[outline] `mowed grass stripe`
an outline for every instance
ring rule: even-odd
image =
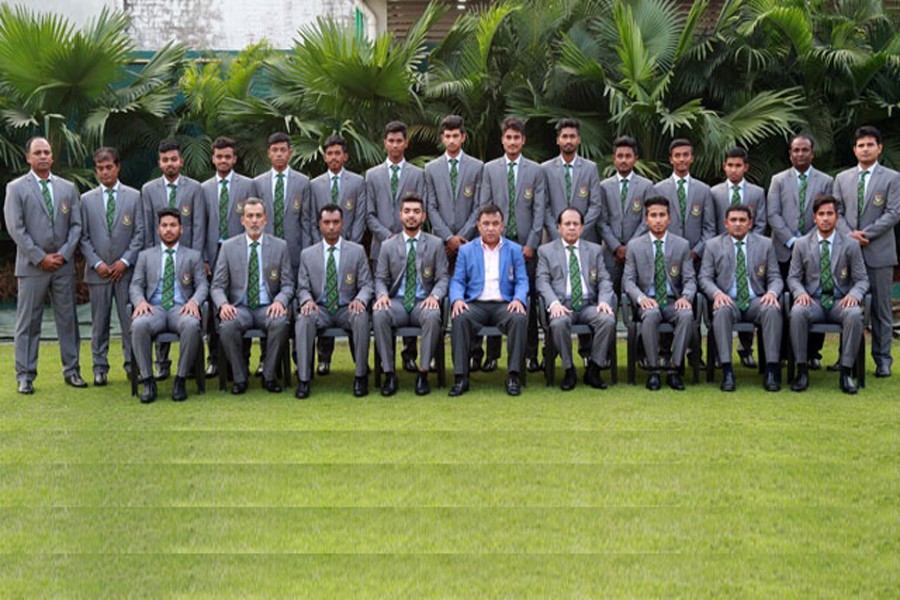
[[[696,429],[687,431],[649,430],[590,432],[580,431],[452,431],[370,431],[351,432],[339,431],[109,431],[32,431],[0,432],[0,464],[262,464],[500,464],[643,464],[694,464],[743,462],[782,463],[864,463],[897,464],[900,459],[896,433],[886,428],[861,431],[825,431],[814,428],[771,429],[763,425],[742,424],[730,429]]]
[[[655,464],[591,465],[553,464],[531,465],[161,465],[33,465],[0,467],[0,507],[116,506],[277,507],[494,507],[631,507],[679,506],[688,507],[871,507],[900,505],[896,469],[874,464],[748,464]]]

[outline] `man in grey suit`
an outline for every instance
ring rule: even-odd
[[[796,240],[815,229],[812,206],[816,198],[832,194],[833,177],[813,168],[812,163],[814,156],[814,141],[810,135],[801,133],[795,136],[790,143],[789,154],[792,167],[773,176],[768,191],[766,206],[771,234],[782,278],[786,279],[790,267],[792,249]],[[818,370],[820,366],[820,351],[824,343],[824,335],[812,334],[808,337],[810,346],[808,365],[810,370]]]
[[[528,330],[526,346],[526,367],[530,373],[542,369],[538,359],[538,333],[534,299],[536,292],[534,287],[537,258],[536,251],[541,242],[547,208],[546,195],[546,178],[540,165],[524,157],[522,153],[526,141],[524,121],[511,117],[504,120],[501,127],[504,155],[485,164],[482,182],[480,206],[494,204],[500,207],[505,225],[503,236],[521,245],[528,275],[530,296],[529,305]],[[497,364],[490,345],[486,361],[492,361]],[[494,347],[499,356],[499,344]]]
[[[749,156],[745,148],[735,147],[727,151],[723,168],[727,180],[712,187],[710,191],[715,208],[716,236],[726,232],[726,215],[729,207],[733,205],[745,205],[751,210],[752,232],[762,235],[766,232],[767,216],[765,201],[765,191],[761,187],[746,181],[745,176],[749,169]],[[756,368],[757,364],[752,352],[753,334],[742,333],[738,336],[740,341],[738,352],[742,364],[749,368]]]
[[[620,136],[613,141],[613,161],[616,171],[614,175],[601,181],[602,198],[603,204],[599,225],[600,236],[603,242],[606,267],[611,276],[616,297],[621,295],[621,282],[626,256],[627,243],[636,236],[646,231],[646,225],[643,214],[645,199],[654,194],[654,186],[650,180],[637,174],[633,169],[639,157],[637,141],[630,136]]]
[[[374,333],[383,370],[386,376],[381,392],[383,396],[392,396],[399,389],[394,364],[394,341],[393,328],[410,325],[422,327],[421,354],[415,388],[416,395],[425,395],[431,392],[427,379],[429,366],[438,344],[444,342],[441,338],[441,300],[447,295],[449,280],[447,261],[443,240],[420,230],[426,218],[424,199],[412,194],[401,200],[400,216],[404,232],[387,240],[381,248],[375,275],[375,302],[372,316]]]
[[[362,176],[345,169],[344,166],[349,159],[349,154],[346,142],[341,136],[333,135],[326,139],[324,146],[324,158],[328,171],[310,181],[310,201],[304,204],[302,219],[305,238],[309,244],[318,243],[322,238],[318,225],[318,212],[325,206],[334,204],[341,207],[345,217],[343,238],[362,245],[366,227],[366,214],[367,206],[365,181]],[[318,348],[317,375],[327,375],[330,371],[330,365],[334,344],[334,338],[321,338],[317,340]]]
[[[546,178],[546,208],[544,222],[545,230],[551,240],[559,239],[558,218],[563,210],[570,207],[577,208],[585,218],[582,239],[592,242],[599,241],[597,225],[600,220],[603,202],[597,166],[594,162],[578,156],[577,151],[581,143],[580,124],[576,119],[563,118],[556,123],[557,143],[561,154],[541,164]]]
[[[900,220],[900,173],[877,163],[883,147],[880,133],[875,127],[863,126],[856,131],[853,150],[859,164],[838,174],[833,184],[834,196],[842,203],[843,217],[838,225],[840,231],[860,244],[865,262],[872,298],[872,354],[876,367],[875,377],[887,377],[891,376],[892,314],[892,286],[893,268],[898,263],[894,228]]]
[[[87,386],[80,374],[79,361],[80,343],[75,305],[75,286],[74,255],[81,234],[82,224],[77,191],[71,183],[52,174],[53,154],[49,141],[42,137],[30,138],[25,147],[26,159],[31,171],[7,185],[4,212],[7,229],[16,246],[15,274],[18,288],[15,333],[15,364],[18,393],[33,394],[33,381],[36,377],[41,323],[46,295],[50,294],[58,334],[64,379],[69,386],[82,388]]]
[[[694,160],[692,144],[688,139],[679,138],[670,142],[669,159],[673,167],[673,175],[655,185],[655,193],[668,199],[671,213],[671,224],[669,228],[674,234],[687,240],[690,244],[691,256],[697,267],[702,256],[705,242],[714,236],[716,231],[716,212],[709,186],[703,182],[690,176],[690,167]]]
[[[667,377],[667,384],[674,390],[685,390],[680,374],[693,321],[692,302],[697,288],[690,245],[686,240],[668,231],[670,202],[666,197],[652,196],[645,201],[645,218],[650,233],[639,236],[628,242],[622,288],[639,308],[641,335],[647,360],[651,370],[645,387],[654,391],[660,389],[659,358],[659,323],[664,319],[675,327],[671,364],[672,368]]]
[[[235,172],[234,167],[237,162],[236,142],[232,138],[220,137],[213,141],[212,162],[216,170],[216,174],[201,185],[206,208],[207,222],[206,242],[203,255],[207,275],[211,279],[220,247],[224,241],[243,232],[241,220],[244,203],[248,198],[253,197],[254,189],[253,180]],[[214,317],[210,313],[206,328],[208,339],[208,348],[206,377],[215,377],[218,372],[217,362],[219,343]]]
[[[319,210],[319,226],[323,240],[303,250],[297,280],[297,297],[299,308],[295,330],[298,359],[298,385],[295,397],[302,399],[309,398],[313,347],[317,331],[329,327],[340,327],[349,333],[354,349],[355,373],[353,395],[360,398],[368,394],[369,315],[366,308],[373,295],[372,277],[363,246],[341,239],[343,221],[341,208],[333,204]]]
[[[142,187],[141,194],[144,211],[145,235],[145,248],[157,247],[160,243],[157,228],[153,226],[157,221],[158,212],[164,208],[174,208],[180,212],[183,228],[179,244],[196,250],[202,254],[205,248],[206,232],[206,207],[200,185],[197,181],[181,174],[184,162],[180,150],[180,144],[174,140],[163,140],[158,146],[158,165],[163,175],[148,182]],[[169,344],[160,344],[157,348],[157,381],[169,378],[171,362],[168,358]]]
[[[765,390],[774,392],[780,390],[780,350],[783,324],[779,297],[783,289],[783,284],[778,268],[776,256],[771,240],[757,233],[750,233],[753,226],[752,213],[749,206],[739,203],[728,207],[725,214],[726,233],[715,237],[707,242],[698,279],[700,287],[712,304],[713,310],[712,329],[723,374],[722,391],[735,392],[736,385],[732,363],[732,326],[735,321],[755,323],[762,327],[763,343],[766,351]]]
[[[82,225],[81,251],[85,259],[84,279],[90,289],[92,329],[91,344],[95,386],[106,386],[109,368],[108,357],[112,303],[114,299],[121,330],[125,370],[131,372],[131,340],[129,302],[129,287],[138,255],[144,245],[144,215],[139,191],[119,182],[120,162],[118,151],[110,147],[103,147],[94,152],[93,159],[99,186],[83,194],[81,199]]]
[[[180,402],[187,398],[185,380],[190,372],[196,356],[202,345],[202,335],[200,307],[207,297],[208,284],[201,252],[180,244],[182,212],[174,208],[163,208],[158,213],[158,225],[156,230],[160,243],[144,250],[139,254],[129,291],[134,310],[132,316],[132,344],[143,388],[140,400],[143,404],[156,400],[157,390],[156,381],[151,371],[151,343],[153,336],[165,331],[177,332],[180,337],[180,354],[171,394],[172,400]]]
[[[869,287],[863,256],[858,241],[835,230],[839,217],[838,202],[834,197],[825,196],[815,199],[813,206],[816,230],[797,240],[793,247],[792,258],[787,284],[793,297],[789,323],[791,342],[799,371],[790,389],[800,392],[808,388],[807,337],[810,324],[824,322],[840,323],[842,327],[840,358],[840,386],[843,392],[854,395],[858,387],[851,374],[864,330],[864,323],[861,302]]]
[[[600,375],[600,368],[608,364],[608,351],[615,338],[615,311],[616,303],[611,281],[605,268],[601,246],[580,238],[584,230],[583,215],[576,207],[563,209],[557,218],[559,239],[543,244],[538,250],[538,263],[535,284],[548,310],[550,332],[559,351],[565,374],[560,387],[565,392],[574,389],[577,379],[572,357],[571,330],[573,323],[586,323],[591,327],[590,357],[584,375],[584,383],[600,390],[607,388]]]
[[[248,369],[243,350],[243,335],[248,329],[255,328],[266,330],[267,349],[263,377],[263,387],[269,392],[280,393],[283,389],[276,376],[278,360],[288,340],[290,321],[288,311],[294,291],[294,276],[286,242],[264,232],[267,217],[262,200],[249,197],[244,203],[241,221],[246,232],[226,240],[221,246],[210,291],[210,296],[219,314],[219,332],[225,354],[231,366],[233,377],[232,394],[239,395],[245,393],[248,387]]]

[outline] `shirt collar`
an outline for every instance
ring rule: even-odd
[[[339,252],[341,251],[342,241],[342,236],[340,236],[334,246],[335,250]],[[323,238],[322,242],[326,255],[330,246]]]
[[[805,173],[807,179],[810,177],[813,171],[814,170],[812,165],[810,165],[810,166]],[[802,173],[794,167],[791,167],[792,170],[795,177],[799,177]]]
[[[563,248],[567,250],[570,245],[574,246],[576,250],[580,250],[580,239],[576,239],[576,240],[573,244],[569,244],[563,240],[560,236],[560,242],[562,243],[563,247]]]
[[[108,188],[105,186],[101,184],[100,187],[102,195],[106,195],[109,190],[111,190],[115,193],[117,194],[119,190],[120,184],[121,183],[117,180],[115,184],[115,185],[110,188]]]
[[[223,178],[218,176],[218,172],[216,176],[217,180],[217,184],[221,185],[222,181],[227,181],[229,185],[232,183],[234,171],[233,170],[229,172],[227,176]]]
[[[284,171],[280,172],[284,177],[286,181],[289,177],[290,167],[288,166]],[[271,169],[272,179],[274,182],[277,178],[279,173],[274,167]]]
[[[257,240],[253,240],[245,231],[245,237],[249,248],[250,246],[254,241],[258,243],[260,250],[262,247],[263,237],[265,237],[261,235]]]
[[[689,172],[686,176],[682,177],[684,178],[678,176],[677,174],[673,172],[672,177],[676,184],[676,186],[679,180],[684,179],[687,185],[689,185],[691,181],[691,176]]]
[[[180,246],[180,242],[176,242],[176,243],[171,249],[175,250],[174,254],[177,255]],[[162,248],[162,252],[164,255],[169,248],[162,242],[160,242],[161,250]]]
[[[465,154],[463,150],[461,149],[459,153],[455,158],[458,162],[460,164],[464,155]],[[454,157],[448,156],[450,155],[446,152],[445,151],[444,156],[445,158],[448,162],[454,158]]]
[[[857,165],[858,174],[861,174],[863,171],[868,170],[870,177],[874,172],[877,166],[878,167],[879,163],[877,161],[871,165],[868,169],[864,169],[859,165]]]
[[[177,188],[179,185],[182,177],[180,174],[176,179],[175,181],[171,181],[171,182],[164,176],[162,177],[163,181],[164,187],[168,188],[169,185],[173,185]]]
[[[651,242],[655,247],[655,242],[658,241],[657,239],[652,233],[648,232],[648,236],[650,237]],[[665,246],[667,241],[668,234],[668,230],[661,239],[662,243],[663,241],[663,246]]]
[[[46,180],[42,180],[32,169],[30,172],[35,179],[38,183],[39,184],[43,181],[47,181],[51,183],[52,184],[54,178],[52,174],[48,174],[48,176]]]
[[[748,246],[749,236],[749,232],[742,240],[738,240],[738,239],[730,235],[728,236],[731,240],[733,245],[735,245],[739,242],[743,243],[745,247]]]
[[[411,237],[404,231],[402,233],[404,240],[405,243],[408,243],[410,239],[415,239],[417,243],[420,242],[421,238],[421,230],[419,230],[415,236]]]
[[[339,180],[341,180],[344,173],[344,171],[343,166],[340,171],[338,173],[334,173],[329,170],[328,172],[327,170],[328,178],[329,182],[333,180],[336,176]]]
[[[730,180],[726,180],[728,187],[729,190],[733,190],[735,186],[736,187],[741,191],[743,191],[745,187],[746,182],[744,178],[741,181],[736,184],[732,183]]]
[[[488,251],[497,251],[501,248],[504,243],[504,239],[501,235],[498,245],[492,250],[486,245],[482,238],[478,237],[481,243],[482,249]]]
[[[816,231],[817,240],[820,244],[824,240],[828,240],[830,244],[833,248],[836,231],[837,229],[833,230],[830,236],[826,238],[822,236],[818,229]]]
[[[575,166],[575,163],[577,159],[577,155],[573,157],[572,161],[571,162],[567,162],[564,157],[560,153],[559,158],[560,162],[563,166],[564,167],[568,165]]]
[[[619,172],[616,172],[617,181],[621,184],[621,183],[624,179],[630,183],[633,175],[634,175],[634,171],[632,170],[626,176],[622,176]]]
[[[391,166],[395,165],[399,167],[400,167],[401,172],[405,166],[406,163],[405,156],[401,161],[400,163],[393,163],[388,157],[385,162],[387,166],[389,171],[390,171]]]
[[[521,164],[522,156],[521,154],[513,161],[509,159],[508,155],[504,154],[504,157],[505,163],[507,167],[513,162],[515,162],[517,167]]]

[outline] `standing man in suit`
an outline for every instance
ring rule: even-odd
[[[146,183],[142,188],[141,195],[144,208],[145,238],[145,248],[155,247],[161,244],[157,228],[150,225],[157,222],[158,212],[164,208],[172,208],[178,210],[181,216],[183,230],[179,239],[180,245],[196,250],[202,254],[205,248],[206,228],[206,207],[200,185],[197,181],[181,174],[183,160],[180,150],[180,144],[174,140],[163,140],[158,147],[158,165],[163,175]],[[157,348],[157,381],[169,378],[171,362],[168,358],[169,344],[159,344]]]
[[[816,198],[832,194],[833,177],[813,168],[812,163],[814,156],[814,141],[810,135],[801,133],[791,140],[789,150],[790,168],[773,176],[768,191],[766,206],[772,239],[782,278],[786,279],[788,275],[793,245],[800,238],[816,228],[813,216],[812,205]],[[820,366],[820,351],[824,343],[824,335],[810,333],[809,340],[810,344],[808,366],[810,370],[818,370]]]
[[[858,242],[862,249],[872,296],[872,355],[876,365],[875,377],[887,377],[891,376],[892,312],[892,285],[893,269],[897,262],[896,242],[892,231],[900,219],[900,173],[877,163],[883,147],[880,131],[872,126],[863,126],[856,130],[853,151],[859,164],[838,174],[834,182],[834,195],[843,206],[843,218],[839,223],[840,231]]]
[[[33,394],[33,381],[36,377],[41,324],[46,296],[50,295],[56,323],[65,382],[72,387],[82,388],[88,386],[80,374],[79,360],[80,342],[75,304],[75,284],[74,255],[82,230],[81,214],[77,192],[73,184],[52,174],[53,154],[49,141],[42,137],[33,137],[25,145],[26,160],[31,168],[29,173],[7,184],[4,212],[7,229],[16,246],[15,274],[18,288],[15,333],[15,364],[18,393]]]
[[[462,116],[448,115],[440,122],[441,141],[446,153],[425,165],[426,203],[428,216],[433,228],[433,233],[444,241],[451,272],[460,247],[477,236],[475,221],[477,205],[481,187],[483,162],[465,153],[462,148],[466,140],[466,132]]]
[[[533,301],[537,258],[536,251],[541,242],[547,207],[545,190],[546,184],[544,172],[538,164],[524,157],[522,153],[526,141],[524,121],[511,117],[504,120],[501,126],[504,155],[485,164],[481,192],[481,205],[494,204],[500,208],[505,226],[503,233],[505,237],[521,246],[528,276],[529,288]],[[538,359],[538,336],[536,315],[534,306],[530,306],[526,346],[527,371],[536,372],[542,368]],[[486,361],[496,365],[500,346],[496,346],[497,356],[492,356],[490,345]]]
[[[751,322],[761,326],[766,357],[764,388],[772,392],[780,390],[780,352],[782,332],[782,316],[779,297],[783,289],[783,283],[778,268],[776,255],[771,240],[757,233],[753,233],[752,211],[748,205],[737,203],[728,207],[725,214],[726,233],[713,238],[706,245],[699,277],[699,285],[713,306],[712,331],[723,373],[722,391],[735,392],[736,385],[732,363],[732,327],[734,322]]]
[[[667,377],[668,387],[680,391],[685,389],[680,374],[693,321],[692,303],[696,290],[696,282],[690,245],[686,240],[668,231],[670,202],[666,197],[652,196],[645,201],[645,215],[649,233],[635,238],[628,243],[623,278],[624,291],[639,308],[641,336],[650,371],[646,386],[651,391],[660,390],[659,357],[659,323],[664,319],[675,327],[672,355],[672,368]]]
[[[324,157],[328,171],[312,180],[310,184],[310,202],[305,203],[302,218],[305,238],[309,244],[317,243],[322,239],[317,216],[322,207],[329,205],[339,205],[346,216],[343,234],[344,239],[362,245],[366,227],[366,213],[367,207],[365,179],[361,176],[343,168],[349,158],[349,154],[346,142],[342,137],[334,135],[326,139],[324,146]],[[334,346],[334,338],[320,338],[317,340],[318,350],[317,375],[327,375],[330,371],[330,364]]]
[[[295,397],[302,399],[309,398],[313,347],[317,331],[329,327],[340,327],[349,333],[354,348],[355,374],[353,389],[354,397],[368,396],[369,315],[366,308],[373,295],[372,278],[363,246],[341,238],[343,223],[341,208],[332,204],[319,210],[319,226],[323,240],[303,250],[297,281],[297,297],[299,308],[295,329],[298,360],[298,385]]]
[[[177,332],[180,337],[180,356],[171,394],[173,401],[184,401],[187,397],[185,380],[190,372],[197,353],[202,347],[202,335],[200,307],[207,297],[208,285],[201,251],[180,244],[182,212],[175,208],[163,208],[158,213],[158,226],[156,230],[160,243],[139,253],[129,292],[134,310],[132,316],[132,344],[143,387],[140,400],[143,404],[156,400],[157,390],[156,381],[151,371],[151,341],[154,336],[165,331]]]
[[[646,226],[643,216],[644,200],[655,193],[653,183],[648,179],[637,174],[633,169],[639,157],[637,141],[630,136],[620,136],[613,141],[613,162],[617,173],[601,182],[603,204],[599,226],[600,234],[603,241],[606,267],[611,276],[616,297],[620,296],[622,291],[621,284],[626,255],[626,248],[629,241],[646,230]]]
[[[81,250],[85,260],[84,279],[90,289],[92,328],[91,344],[95,386],[106,386],[109,368],[108,357],[112,304],[115,300],[121,331],[125,371],[131,373],[131,340],[129,302],[129,288],[137,258],[144,245],[144,214],[139,191],[119,182],[120,162],[118,151],[110,147],[100,147],[93,155],[96,176],[100,185],[81,196],[82,226]]]
[[[422,327],[421,354],[415,388],[416,395],[425,395],[431,392],[427,379],[429,366],[438,344],[443,342],[441,335],[441,300],[447,295],[449,280],[446,254],[442,240],[436,236],[420,231],[426,217],[424,199],[412,194],[401,199],[400,217],[404,232],[387,240],[381,248],[375,278],[375,295],[377,299],[373,307],[373,329],[383,370],[386,376],[381,392],[383,396],[393,396],[399,387],[394,367],[394,341],[393,328],[410,325]]]
[[[254,195],[254,181],[233,171],[237,161],[236,143],[232,138],[220,137],[213,142],[212,162],[216,170],[216,174],[201,185],[207,217],[206,242],[203,255],[207,275],[211,280],[220,246],[224,241],[243,232],[241,220],[245,201]],[[206,377],[215,377],[218,372],[217,362],[219,343],[214,317],[210,314],[207,324],[208,348]]]
[[[472,336],[477,329],[487,325],[496,326],[507,336],[508,372],[505,391],[513,397],[521,394],[520,368],[523,362],[524,341],[527,334],[528,279],[522,247],[515,242],[502,236],[504,229],[502,208],[494,204],[485,204],[479,208],[477,222],[480,237],[461,247],[458,255],[456,268],[450,283],[450,298],[453,322],[451,337],[455,382],[449,393],[451,397],[460,396],[469,390],[469,355]]]
[[[576,119],[563,118],[558,121],[556,127],[557,136],[556,141],[560,151],[560,155],[541,164],[546,178],[546,206],[544,223],[546,232],[551,240],[559,239],[558,218],[562,211],[570,207],[577,208],[584,217],[583,239],[592,242],[599,241],[597,226],[601,216],[603,202],[597,166],[594,162],[578,156],[577,151],[581,143],[580,124]]]
[[[559,238],[541,246],[538,251],[536,286],[549,312],[549,328],[559,352],[565,373],[561,386],[562,391],[570,391],[576,386],[577,378],[572,358],[571,329],[573,323],[587,323],[591,328],[590,357],[584,375],[585,384],[597,389],[605,389],[606,385],[601,378],[600,369],[608,364],[608,351],[615,338],[615,311],[616,303],[610,278],[605,268],[602,250],[599,245],[580,238],[584,230],[583,215],[576,207],[563,209],[557,218]]]
[[[244,202],[241,220],[246,233],[227,239],[221,247],[210,292],[211,298],[218,312],[221,341],[233,374],[232,394],[239,395],[245,393],[248,387],[248,369],[243,350],[243,335],[248,329],[256,328],[266,330],[267,349],[263,375],[263,387],[269,392],[280,393],[283,389],[276,376],[278,360],[288,339],[290,322],[288,311],[294,291],[294,276],[286,241],[264,233],[267,218],[263,202],[256,198],[249,198]]]
[[[810,324],[825,322],[840,323],[842,327],[840,358],[840,387],[844,393],[853,394],[857,392],[857,385],[852,376],[857,353],[864,330],[863,312],[860,304],[869,287],[863,255],[858,241],[837,231],[838,214],[838,202],[833,196],[816,198],[813,205],[816,230],[797,240],[793,247],[791,264],[787,282],[793,298],[789,322],[791,342],[799,371],[790,389],[798,392],[806,390],[809,384],[807,360],[807,337]]]

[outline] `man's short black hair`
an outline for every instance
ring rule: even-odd
[[[479,221],[483,215],[490,215],[499,214],[502,222],[503,218],[503,214],[499,206],[493,203],[489,203],[480,207],[477,214],[477,221]]]
[[[869,137],[874,137],[877,143],[878,144],[882,144],[882,138],[881,133],[878,129],[873,126],[861,126],[856,130],[854,140],[857,141],[862,138]]]
[[[230,148],[234,150],[235,154],[237,153],[237,145],[235,140],[231,138],[223,136],[220,136],[213,141],[212,148],[215,149],[221,149]]]
[[[619,147],[630,147],[633,151],[636,157],[638,154],[638,144],[635,138],[628,136],[619,136],[613,140],[612,144],[613,154]]]
[[[570,118],[561,118],[557,123],[555,128],[557,135],[565,128],[573,128],[580,133],[580,123],[578,120]]]
[[[158,145],[158,153],[161,154],[166,153],[172,151],[178,151],[180,154],[181,147],[180,143],[176,140],[172,139],[167,139],[161,141]]]
[[[340,146],[345,154],[348,150],[346,140],[342,137],[338,135],[330,135],[325,141],[323,145],[323,150],[327,151],[330,147],[335,146]]]
[[[808,141],[810,145],[811,150],[815,150],[815,141],[811,134],[807,132],[801,132],[795,135],[790,139],[789,147],[793,145],[793,142],[799,139],[804,139]]]
[[[752,212],[749,206],[744,204],[732,204],[727,208],[725,217],[726,221],[732,212],[740,212],[745,213],[748,219],[752,220],[753,216]]]
[[[583,226],[584,222],[584,215],[577,207],[571,206],[560,211],[557,217],[557,224],[561,225],[563,215],[567,212],[572,211],[578,214],[580,222]]]
[[[157,211],[158,223],[160,223],[164,217],[175,217],[180,225],[182,222],[181,215],[179,211],[175,208],[166,207]]]
[[[405,140],[408,136],[408,129],[407,125],[403,122],[398,120],[394,120],[386,124],[384,137],[387,138],[388,135],[392,133],[401,133]]]
[[[415,192],[410,192],[402,196],[401,201],[401,208],[404,203],[409,202],[419,204],[424,211],[425,209],[425,202],[421,195]]]
[[[464,135],[466,132],[463,118],[458,115],[447,115],[440,121],[439,129],[441,132],[458,130]]]
[[[501,132],[505,134],[507,130],[512,130],[517,132],[525,136],[525,125],[523,120],[517,117],[509,117],[504,119],[501,125]]]
[[[318,214],[318,220],[321,221],[323,214],[327,212],[338,212],[343,221],[343,212],[341,208],[336,204],[327,204],[319,209]]]
[[[26,154],[30,153],[33,142],[39,140],[43,140],[49,142],[46,137],[42,136],[33,136],[27,140],[25,144],[25,148]]]
[[[120,165],[120,157],[117,148],[106,146],[97,149],[93,154],[92,158],[95,165],[100,162],[111,161],[116,165]]]
[[[733,147],[726,152],[726,162],[728,158],[741,158],[744,163],[749,163],[749,155],[747,151],[743,148],[739,147]]]
[[[267,148],[280,143],[286,143],[290,147],[291,143],[291,139],[286,133],[282,132],[275,132],[268,137],[267,142]]]
[[[823,196],[816,197],[813,203],[813,214],[817,213],[821,207],[827,204],[831,204],[836,212],[838,212],[838,200],[834,196],[830,195],[821,195]]]
[[[664,206],[667,210],[667,212],[670,212],[670,203],[667,197],[657,195],[653,195],[646,198],[644,202],[645,211],[649,211],[652,206]]]
[[[686,146],[691,148],[693,151],[693,145],[691,141],[686,138],[676,138],[671,141],[669,147],[669,155],[677,148]]]

